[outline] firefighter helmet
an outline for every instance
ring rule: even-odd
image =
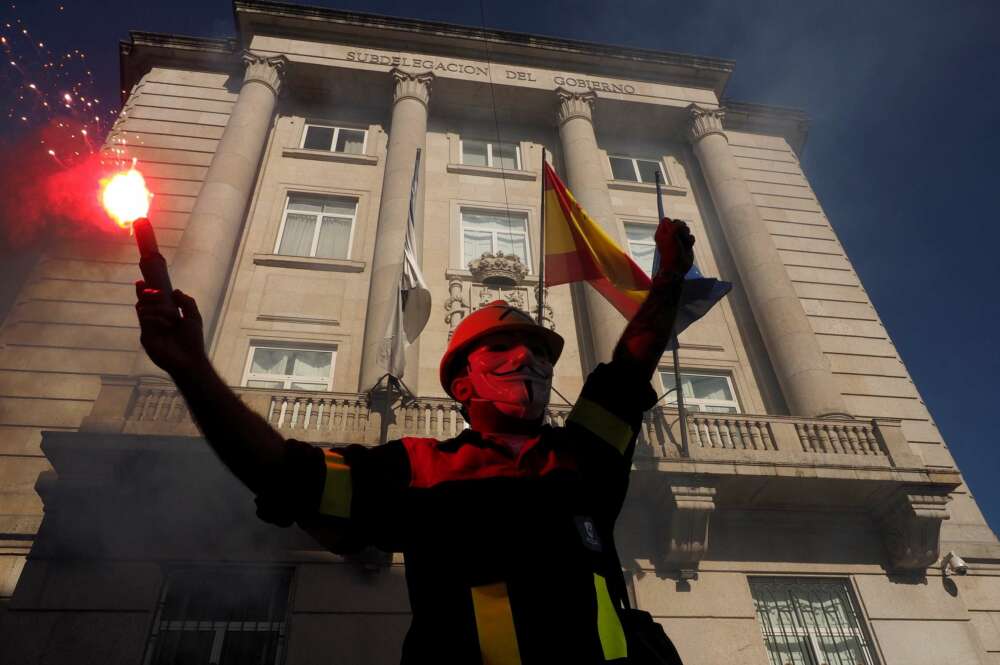
[[[477,310],[462,320],[454,331],[448,347],[441,360],[439,373],[441,383],[446,392],[451,396],[451,383],[464,360],[466,355],[478,341],[488,335],[496,333],[509,332],[518,337],[530,337],[543,343],[549,351],[550,359],[554,365],[560,355],[564,345],[564,339],[558,334],[538,324],[526,313],[503,300],[495,300]]]

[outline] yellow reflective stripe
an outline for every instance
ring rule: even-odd
[[[325,451],[326,475],[319,510],[321,514],[345,518],[350,518],[351,514],[352,486],[350,467],[346,465],[342,456],[336,453]]]
[[[609,594],[605,578],[595,572],[594,577],[597,605],[597,616],[598,630],[605,660],[613,660],[627,657],[627,643],[620,619]]]
[[[482,661],[483,665],[521,665],[519,650],[506,583],[501,582],[493,584],[473,587],[471,591]]]
[[[633,435],[633,431],[626,423],[600,405],[584,398],[579,398],[569,416],[568,421],[580,425],[615,448],[623,455]]]

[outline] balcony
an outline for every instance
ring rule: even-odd
[[[668,532],[663,559],[669,567],[693,575],[707,547],[708,523],[716,508],[839,511],[869,514],[883,533],[891,569],[919,571],[936,561],[941,521],[948,519],[947,503],[961,479],[956,471],[926,467],[906,441],[898,421],[806,418],[774,415],[691,413],[686,416],[686,447],[677,410],[659,407],[648,412],[636,448],[631,493],[654,507]],[[241,399],[286,437],[317,443],[375,445],[380,437],[381,415],[364,394],[235,388]],[[121,435],[122,445],[141,448],[146,435],[160,447],[166,438],[199,436],[182,398],[172,384],[106,376],[100,396],[80,432],[88,436]],[[457,435],[465,426],[456,402],[446,398],[423,397],[392,409],[386,437],[418,436],[445,439]],[[555,426],[564,424],[571,407],[563,405],[550,407],[545,419]]]
[[[677,410],[658,407],[647,413],[635,456],[644,463],[670,464],[675,463],[780,465],[883,470],[923,469],[922,461],[909,450],[897,420],[835,420],[766,415],[717,414],[696,412],[687,414],[688,451],[684,450]],[[381,414],[370,408],[366,394],[235,388],[241,399],[286,437],[313,442],[374,444],[378,442]],[[182,397],[171,384],[135,384],[118,432],[132,434],[178,435],[198,436]],[[447,398],[420,397],[404,406],[395,406],[388,429],[389,439],[407,436],[449,438],[457,435],[465,426],[457,403]],[[563,425],[571,407],[560,405],[548,408],[547,421],[555,426]],[[105,429],[92,416],[85,428]]]

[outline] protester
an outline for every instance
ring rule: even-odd
[[[625,496],[635,441],[644,413],[657,399],[649,383],[671,336],[684,276],[692,265],[694,240],[684,223],[663,220],[655,239],[663,260],[644,304],[626,327],[609,363],[599,365],[589,376],[563,428],[543,424],[555,364],[563,348],[563,338],[501,300],[488,304],[467,317],[456,329],[439,368],[443,389],[460,403],[471,428],[446,441],[409,437],[374,447],[355,445],[328,449],[284,438],[244,405],[215,372],[205,352],[201,320],[195,301],[180,291],[172,293],[179,311],[141,281],[136,284],[142,344],[153,361],[172,376],[209,444],[234,474],[256,494],[259,517],[284,527],[296,522],[336,553],[350,553],[368,545],[404,554],[413,621],[403,646],[403,663],[575,663],[633,662],[617,610],[625,596],[612,530]]]

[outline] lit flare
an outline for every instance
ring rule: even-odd
[[[143,176],[135,167],[134,163],[128,171],[118,173],[109,179],[101,181],[101,201],[108,214],[121,228],[127,228],[136,220],[147,216],[152,195],[147,188]]]

